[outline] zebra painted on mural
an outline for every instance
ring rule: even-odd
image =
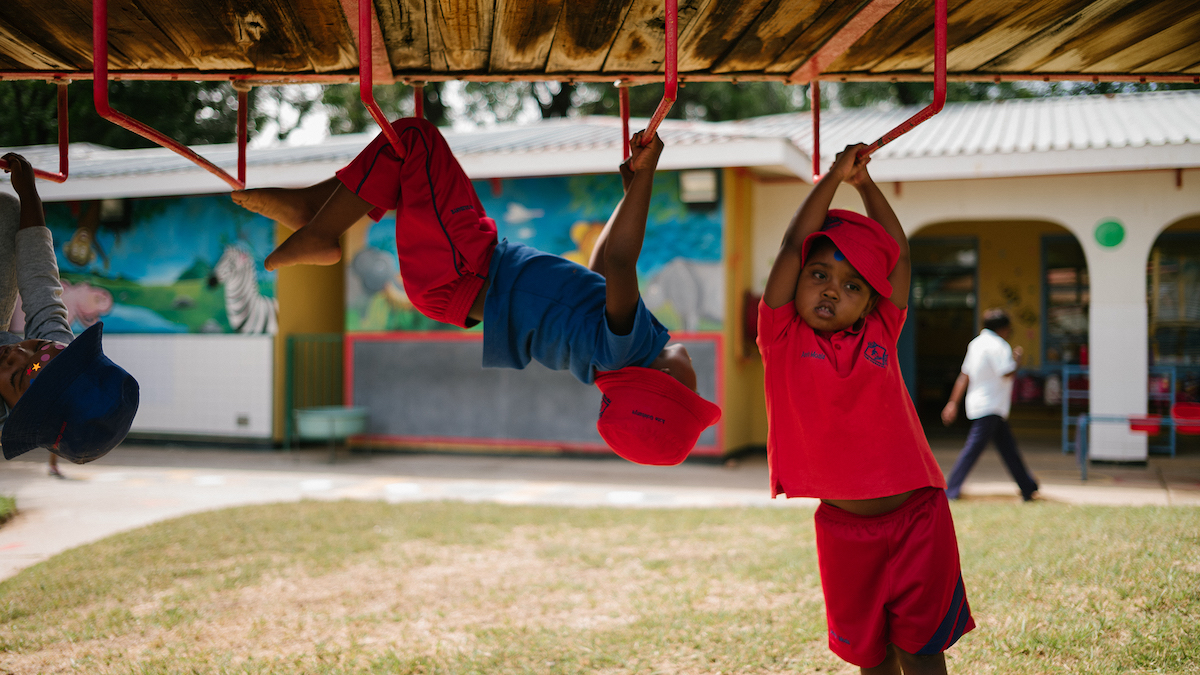
[[[209,287],[224,284],[226,313],[231,328],[240,333],[276,333],[278,306],[276,299],[263,296],[259,290],[255,260],[245,249],[236,245],[227,245],[212,274],[209,278]]]

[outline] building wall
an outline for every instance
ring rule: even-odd
[[[275,338],[273,387],[275,404],[274,409],[273,438],[276,442],[283,440],[286,409],[286,347],[288,336],[299,333],[342,333],[345,319],[344,295],[344,264],[340,262],[331,266],[300,266],[284,268],[277,272],[276,287],[279,310],[279,329]],[[276,243],[283,242],[291,232],[287,227],[276,224]]]
[[[1048,222],[1028,221],[977,221],[932,224],[910,234],[913,239],[940,237],[975,237],[979,246],[977,304],[981,310],[993,307],[1004,307],[1012,318],[1014,329],[1010,341],[1015,346],[1022,346],[1026,354],[1025,367],[1038,369],[1041,365],[1041,300],[1042,288],[1041,241],[1045,235],[1074,235],[1063,227]]]

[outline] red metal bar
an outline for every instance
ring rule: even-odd
[[[237,133],[238,155],[238,180],[244,186],[246,182],[246,156],[248,120],[248,90],[243,88],[237,88],[238,106],[238,126]]]
[[[808,82],[818,77],[824,68],[833,63],[861,37],[903,0],[872,0],[854,15],[806,61],[788,77],[789,81],[796,83]]]
[[[424,83],[413,83],[414,109],[414,117],[420,119],[424,119],[424,95],[423,91],[424,87]]]
[[[107,86],[108,82],[108,43],[107,0],[93,0],[93,91],[95,107],[100,116],[142,137],[174,151],[192,161],[224,181],[235,189],[244,189],[244,183],[234,178],[217,166],[199,155],[183,144],[170,138],[146,125],[112,109],[109,105]]]
[[[661,122],[667,115],[676,100],[678,85],[677,50],[678,24],[678,0],[665,0],[665,35],[664,64],[665,76],[663,97],[647,125],[641,144],[643,146],[649,144]]]
[[[379,125],[383,133],[398,155],[402,158],[403,154],[399,137],[376,102],[372,90],[373,82],[372,31],[372,0],[358,0],[358,17],[359,75],[360,97],[371,115]]]
[[[239,79],[258,86],[300,83],[336,84],[358,82],[358,75],[349,73],[295,73],[291,74],[188,70],[184,71],[109,71],[112,80],[157,81],[224,81]],[[1200,84],[1200,75],[1158,72],[1141,74],[1060,72],[1048,73],[1005,73],[967,71],[947,73],[947,82],[1014,82],[1029,81],[1052,82],[1148,82]],[[441,73],[400,71],[395,73],[397,80],[485,82],[500,81],[546,81],[547,75],[544,71],[507,73]],[[928,82],[933,80],[933,74],[916,72],[827,72],[820,74],[825,81],[856,82]],[[804,83],[791,81],[791,74],[755,72],[691,73],[679,76],[679,83],[719,81]],[[617,74],[598,72],[560,72],[552,76],[560,81],[611,83],[615,76],[633,85],[661,82],[663,77],[653,74]],[[52,81],[57,79],[92,80],[93,71],[48,71],[0,70],[0,80],[29,80]]]
[[[621,83],[618,83],[619,110],[622,123],[622,144],[623,160],[629,158],[631,153],[630,148],[630,116],[628,88]]]
[[[33,172],[36,177],[58,183],[62,183],[67,180],[69,167],[68,156],[69,131],[68,126],[67,86],[69,82],[59,81],[57,96],[57,114],[59,157],[59,171],[55,173],[40,169],[34,168]],[[0,159],[0,169],[8,169],[7,161]]]
[[[945,102],[947,86],[946,71],[947,45],[947,0],[935,0],[934,89],[934,98],[931,104],[887,133],[864,150],[859,152],[860,157],[868,156],[881,147],[910,131],[918,125],[940,112]]]
[[[813,162],[813,182],[814,184],[820,179],[820,153],[819,138],[820,134],[819,130],[820,114],[820,85],[819,80],[815,79],[810,81],[810,99],[812,118],[813,150],[812,158]]]

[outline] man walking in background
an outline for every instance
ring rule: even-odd
[[[969,345],[960,373],[954,385],[949,401],[942,412],[942,421],[947,427],[954,422],[965,393],[966,416],[972,421],[967,440],[947,480],[947,498],[959,499],[964,481],[990,440],[994,441],[1008,470],[1020,489],[1023,500],[1031,501],[1039,487],[1026,468],[1008,422],[1015,373],[1023,357],[1023,350],[1019,347],[1012,349],[1007,341],[1012,331],[1010,318],[1002,308],[992,308],[983,313],[983,331]]]

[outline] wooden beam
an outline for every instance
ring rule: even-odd
[[[855,13],[811,56],[791,74],[789,81],[796,83],[805,83],[819,76],[825,67],[833,63],[836,59],[901,2],[903,0],[870,0]]]
[[[377,14],[374,10],[374,2],[372,6],[371,19],[372,31],[371,40],[372,74],[373,84],[393,84],[395,80],[389,58],[388,51],[384,42]],[[358,0],[340,0],[344,18],[356,44],[360,41],[358,17]],[[357,50],[355,56],[355,67],[358,63]]]

